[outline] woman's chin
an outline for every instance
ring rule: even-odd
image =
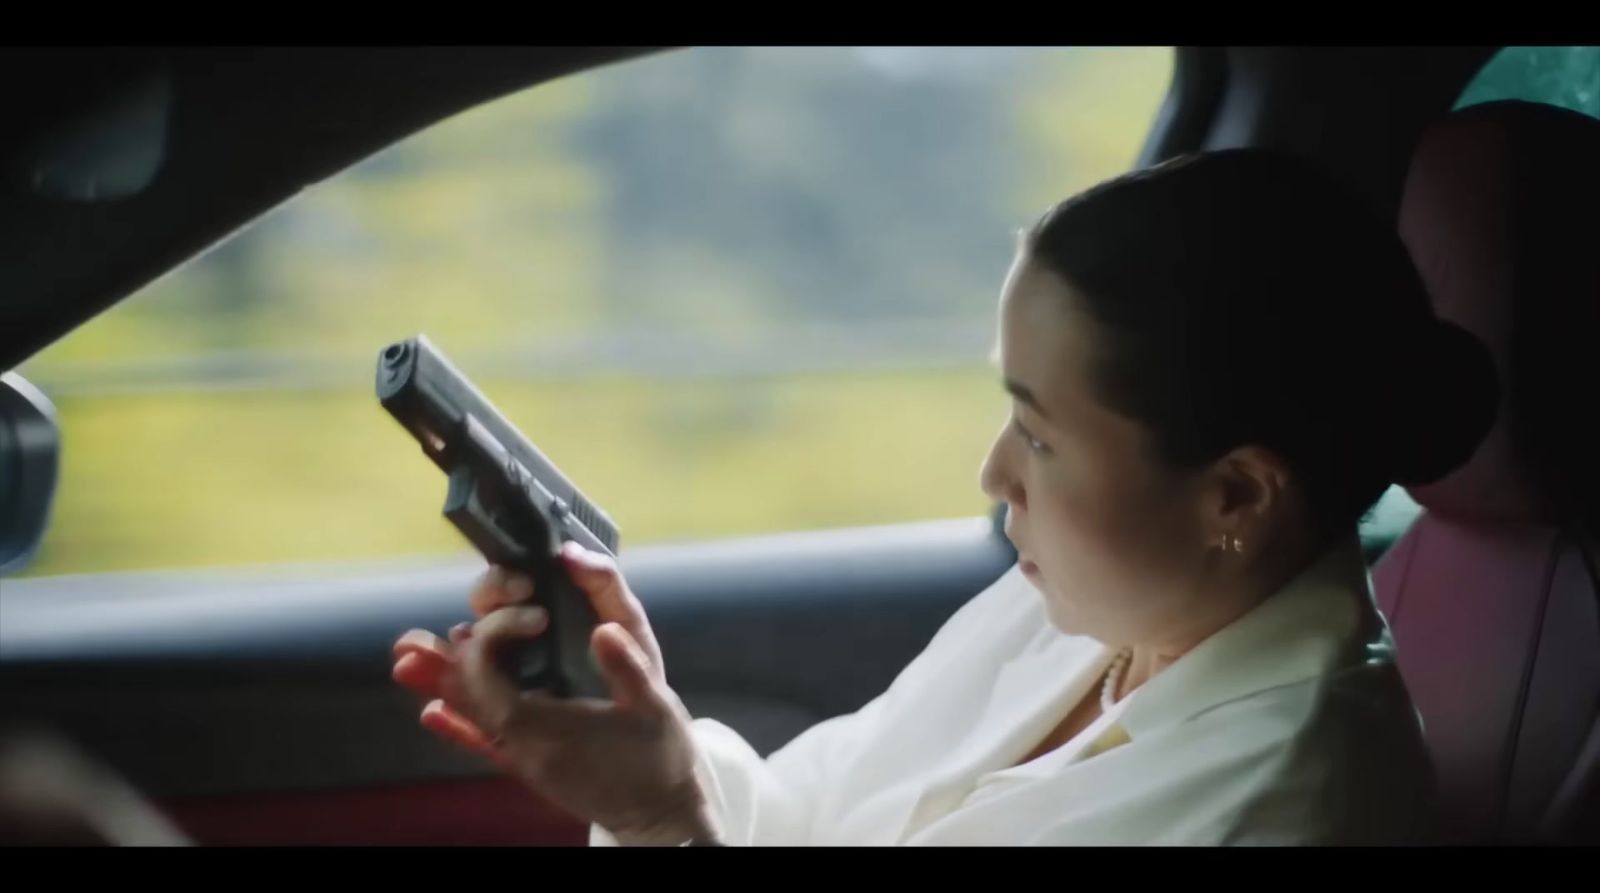
[[[1047,602],[1047,614],[1050,626],[1063,635],[1070,637],[1076,637],[1084,634],[1080,624],[1074,622],[1073,618],[1067,616],[1055,603]]]
[[[1080,608],[1067,597],[1047,586],[1041,577],[1029,577],[1030,581],[1035,586],[1044,602],[1045,612],[1050,626],[1068,637],[1092,636],[1091,628],[1096,625],[1084,616]]]
[[[1017,569],[1033,587],[1043,601],[1048,619],[1052,626],[1066,635],[1074,636],[1083,634],[1081,629],[1082,625],[1069,603],[1059,593],[1055,592],[1036,563],[1025,559],[1018,559]]]

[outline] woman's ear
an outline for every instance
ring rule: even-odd
[[[1228,552],[1241,553],[1248,551],[1252,543],[1258,543],[1280,515],[1287,509],[1291,476],[1287,464],[1272,451],[1257,446],[1246,446],[1234,449],[1217,460],[1208,471],[1203,526],[1208,536],[1208,545]]]

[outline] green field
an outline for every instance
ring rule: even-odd
[[[977,487],[977,468],[1007,406],[990,368],[968,370],[654,382],[624,379],[553,383],[483,382],[488,396],[621,525],[626,544],[978,514],[988,506]],[[59,402],[65,448],[62,480],[49,537],[29,575],[380,557],[459,551],[463,541],[440,516],[444,480],[365,390],[348,392],[170,393],[76,398]]]

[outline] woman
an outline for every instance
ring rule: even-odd
[[[858,712],[819,724],[764,761],[729,728],[689,717],[670,688],[645,614],[612,563],[574,548],[563,556],[604,620],[593,646],[615,701],[567,703],[516,694],[485,657],[505,640],[538,635],[546,622],[526,580],[491,570],[470,598],[481,621],[452,630],[449,643],[415,631],[398,643],[396,677],[430,697],[423,724],[489,755],[571,813],[594,823],[597,844],[1219,844],[1400,843],[1426,840],[1431,827],[1431,778],[1417,717],[1395,667],[1355,535],[1359,519],[1391,482],[1426,483],[1467,459],[1491,422],[1497,383],[1486,351],[1464,331],[1436,319],[1395,230],[1339,184],[1305,165],[1263,150],[1239,150],[1191,157],[1116,179],[1055,207],[1024,237],[999,299],[999,361],[1014,410],[981,471],[984,492],[1005,502],[1019,564],[957,613],[887,691]]]

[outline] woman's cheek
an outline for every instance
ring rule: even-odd
[[[1064,561],[1079,562],[1083,553],[1094,548],[1100,539],[1096,514],[1091,503],[1086,502],[1087,494],[1074,490],[1070,481],[1058,479],[1050,481],[1039,481],[1030,494],[1030,514],[1034,548],[1055,553]]]
[[[1122,562],[1136,560],[1143,542],[1151,534],[1147,527],[1150,519],[1141,516],[1138,498],[1125,487],[1126,479],[1117,477],[1115,471],[1103,470],[1099,473],[1075,478],[1070,488],[1064,486],[1052,509],[1059,539],[1070,548],[1078,560],[1114,566]]]

